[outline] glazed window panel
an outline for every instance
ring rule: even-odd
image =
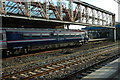
[[[65,37],[71,37],[71,36],[68,32],[67,34],[66,32]]]
[[[3,40],[3,35],[4,34],[0,33],[0,40]]]
[[[74,33],[69,35],[72,37],[75,37],[77,35]]]
[[[54,36],[55,38],[58,37],[58,33],[54,33]]]
[[[31,34],[25,34],[21,35],[23,38],[24,39],[32,39]]]
[[[23,34],[23,37],[28,37],[32,35],[29,34]]]
[[[42,34],[37,33],[39,34],[31,34],[32,38],[35,39],[40,39],[41,35]]]
[[[50,34],[46,33],[42,33],[41,36],[42,38],[46,38],[50,37]]]
[[[58,33],[59,38],[60,37],[64,37],[64,34],[62,33]]]

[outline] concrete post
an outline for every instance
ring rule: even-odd
[[[110,30],[109,34],[110,32],[109,36],[110,40],[114,41],[115,43],[116,41],[116,28],[114,28],[110,29]]]
[[[114,28],[113,31],[113,41],[116,42],[116,28]]]
[[[118,5],[118,22],[120,22],[120,2]]]
[[[115,26],[115,15],[116,14],[112,15],[112,26]]]

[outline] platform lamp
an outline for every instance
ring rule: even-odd
[[[113,0],[118,3],[118,22],[120,22],[120,0]]]

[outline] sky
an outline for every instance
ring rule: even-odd
[[[115,14],[116,14],[116,21],[118,21],[118,4],[113,0],[80,0],[86,2],[98,7],[111,12]]]
[[[118,21],[118,4],[113,0],[81,0],[81,1],[91,4],[95,6],[103,9],[113,13],[116,14],[116,21]],[[72,25],[71,24],[70,29],[79,29],[80,27],[80,29],[85,27],[83,26],[76,25]]]

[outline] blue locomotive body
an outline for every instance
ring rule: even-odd
[[[72,30],[56,29],[32,29],[28,28],[30,29],[26,28],[28,29],[19,28],[15,29],[11,28],[5,28],[1,30],[2,37],[3,37],[1,41],[3,43],[1,43],[3,47],[1,48],[9,50],[13,49],[15,50],[22,49],[26,49],[27,52],[29,48],[30,51],[31,47],[36,46],[38,47],[39,45],[39,48],[44,46],[47,47],[52,47],[54,44],[54,46],[59,45],[63,43],[73,43],[71,42],[78,43],[83,43],[88,41],[88,38],[85,31]],[[46,45],[48,46],[45,46]]]

